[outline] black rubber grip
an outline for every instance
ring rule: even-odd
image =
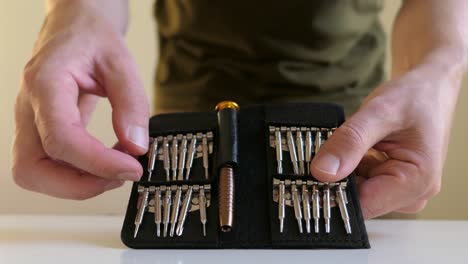
[[[230,165],[236,168],[238,160],[238,144],[237,121],[237,110],[233,108],[227,108],[220,110],[217,114],[219,134],[218,137],[219,146],[218,151],[218,165],[221,167],[225,165]]]

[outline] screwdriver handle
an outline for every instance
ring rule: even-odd
[[[218,104],[215,109],[217,111],[218,127],[219,136],[218,137],[218,143],[219,149],[218,153],[219,175],[219,218],[221,231],[226,232],[231,231],[233,225],[234,211],[234,178],[238,160],[238,144],[237,121],[237,114],[239,107],[236,102],[225,101]]]
[[[216,107],[218,123],[219,141],[219,145],[218,159],[220,166],[229,165],[236,167],[238,160],[238,149],[237,116],[237,112],[239,107],[236,103],[228,101],[220,102]]]

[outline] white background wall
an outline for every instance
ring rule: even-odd
[[[33,43],[42,24],[44,14],[44,5],[42,0],[0,0],[0,214],[29,213],[74,214],[122,214],[125,210],[130,188],[128,182],[124,187],[114,191],[108,192],[96,198],[81,202],[61,200],[22,190],[12,182],[10,170],[10,151],[13,133],[13,107],[23,66],[30,56]],[[468,142],[465,138],[468,131],[468,123],[465,118],[468,114],[468,84],[466,81],[460,97],[445,170],[442,192],[439,196],[432,200],[426,210],[418,216],[422,218],[437,218],[468,219],[468,202],[466,185],[468,187],[468,159],[466,154],[468,147]],[[152,96],[152,82],[156,58],[155,25],[152,16],[153,0],[132,0],[131,5],[131,22],[127,38],[130,49],[138,65],[148,96]],[[103,100],[99,105],[90,125],[89,130],[109,146],[116,140],[112,130],[109,105]],[[386,1],[386,8],[382,16],[386,30],[390,28],[392,20],[400,1]]]

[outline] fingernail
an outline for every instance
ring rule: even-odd
[[[340,161],[336,156],[327,153],[327,154],[320,155],[317,160],[313,163],[313,166],[317,169],[328,174],[335,175],[336,175],[340,166]]]
[[[146,128],[139,126],[130,126],[127,132],[127,136],[130,141],[136,145],[140,146],[141,148],[146,149],[148,148],[148,132]]]
[[[123,180],[138,181],[140,178],[140,176],[134,173],[130,172],[122,172],[124,173],[120,173],[115,177],[118,179]]]
[[[109,190],[117,188],[123,185],[124,183],[124,181],[115,180],[110,182],[106,185],[104,186],[105,190]]]

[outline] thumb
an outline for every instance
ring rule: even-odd
[[[120,146],[129,153],[133,155],[141,155],[147,152],[148,144],[148,132],[149,104],[141,81],[138,76],[135,64],[128,51],[124,48],[118,52],[112,51],[107,53],[98,66],[104,83],[103,85],[112,107],[112,117],[114,130],[118,139]]]
[[[378,109],[371,106],[363,106],[357,113],[339,127],[320,149],[314,158],[311,164],[311,171],[313,176],[319,180],[325,182],[333,182],[341,180],[350,174],[357,166],[368,150],[390,133],[392,129],[392,125],[386,121],[382,114],[378,114]]]

